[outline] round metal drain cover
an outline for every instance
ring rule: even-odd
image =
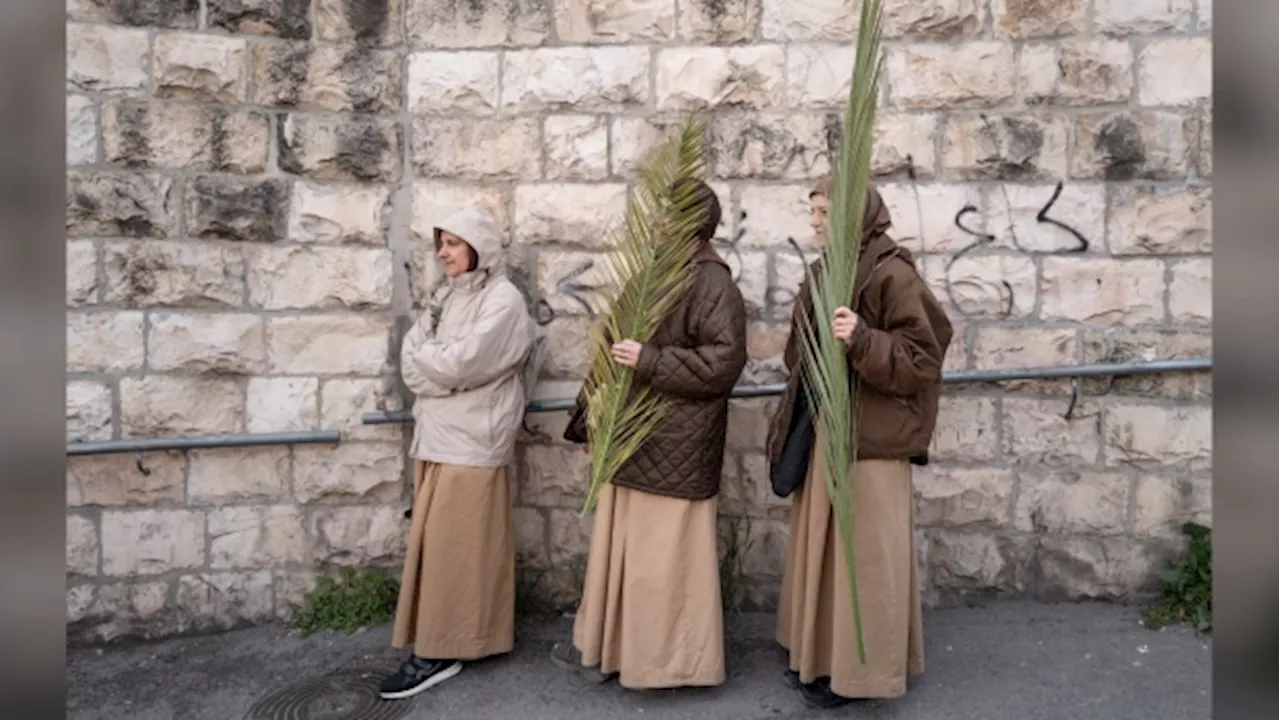
[[[381,700],[377,688],[388,671],[371,669],[354,669],[341,671],[298,683],[267,695],[256,702],[245,716],[245,720],[397,720],[406,717],[415,704],[413,699],[390,701]]]

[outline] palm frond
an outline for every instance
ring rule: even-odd
[[[695,234],[701,220],[701,206],[692,180],[702,177],[705,161],[705,122],[698,116],[690,116],[645,159],[629,197],[621,228],[615,233],[610,260],[606,267],[606,283],[616,291],[596,307],[602,320],[591,335],[590,372],[587,382],[587,421],[591,467],[590,481],[582,515],[588,514],[594,508],[599,492],[646,442],[670,410],[670,399],[635,381],[634,370],[613,361],[609,349],[614,342],[629,339],[644,343],[652,337],[661,322],[684,295],[693,277],[691,259],[696,249]]]
[[[828,209],[828,240],[816,273],[808,272],[813,301],[813,322],[802,323],[805,370],[809,375],[804,386],[826,429],[822,450],[826,484],[844,553],[849,578],[859,661],[866,664],[866,654],[858,595],[854,530],[852,479],[857,456],[856,426],[859,382],[856,376],[851,379],[845,345],[833,335],[832,318],[836,309],[852,303],[861,246],[862,222],[866,204],[879,78],[882,62],[882,0],[863,0],[848,105],[843,120],[841,149],[834,168],[833,187]]]

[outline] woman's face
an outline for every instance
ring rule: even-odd
[[[448,277],[456,277],[470,270],[472,259],[472,249],[466,242],[459,237],[447,231],[441,231],[440,236],[441,242],[436,255],[441,261]]]
[[[828,200],[826,196],[821,194],[810,195],[810,225],[814,232],[819,247],[825,247],[827,242],[828,216]]]

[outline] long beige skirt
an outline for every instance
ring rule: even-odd
[[[919,675],[925,670],[920,597],[917,579],[913,498],[909,464],[905,461],[864,460],[857,462],[854,483],[854,542],[866,664],[859,664],[848,575],[843,549],[827,491],[821,455],[813,455],[805,485],[793,495],[788,557],[780,596],[777,639],[790,652],[790,666],[806,684],[820,677],[830,677],[832,691],[849,698],[893,698],[905,695],[908,675]]]
[[[418,657],[434,659],[471,660],[512,651],[514,637],[515,569],[512,505],[506,468],[465,467],[414,461],[414,497],[410,533],[394,625],[393,644],[397,647],[411,646]]]
[[[618,673],[620,686],[633,689],[645,689],[719,685],[725,680],[723,619],[717,550],[716,498],[692,501],[651,494],[610,484],[600,492],[589,551],[582,601],[574,622],[573,643],[582,655],[583,664],[607,674]]]

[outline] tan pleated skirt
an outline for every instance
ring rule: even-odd
[[[514,635],[515,574],[512,505],[506,468],[475,468],[414,461],[414,497],[410,533],[394,625],[393,644],[397,647],[411,646],[418,657],[434,659],[471,660],[512,651]]]
[[[609,485],[600,492],[589,550],[582,602],[575,618],[573,638],[584,664],[607,674],[618,673],[619,684],[630,689],[646,689],[719,685],[725,680],[723,619],[717,550],[717,499],[690,501]]]
[[[854,480],[854,544],[866,664],[859,663],[852,611],[851,595],[843,549],[827,491],[821,454],[813,455],[805,485],[793,495],[788,557],[780,596],[777,639],[790,653],[790,666],[806,684],[820,677],[830,677],[832,691],[849,698],[895,698],[906,693],[907,677],[924,672],[924,656],[920,597],[917,579],[913,498],[909,464],[905,461],[865,460],[857,462]]]

